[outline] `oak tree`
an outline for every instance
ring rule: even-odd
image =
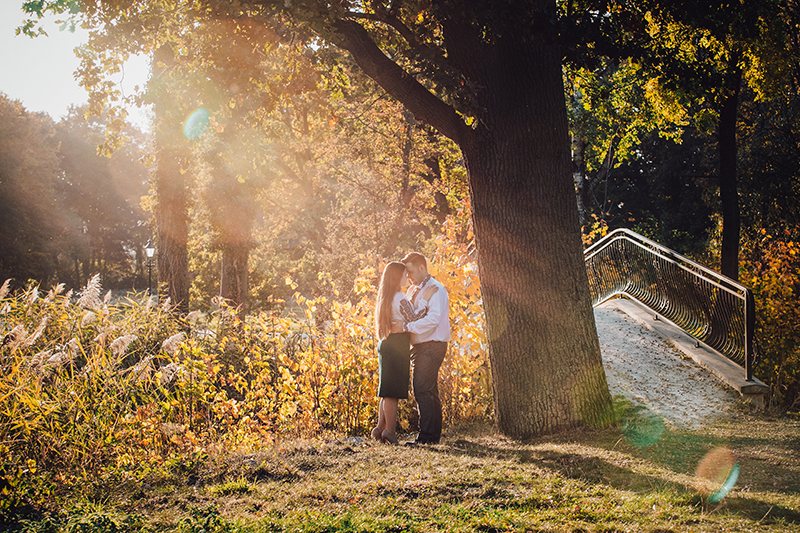
[[[159,27],[162,42],[193,30],[192,24],[180,24],[184,16],[234,18],[247,16],[279,29],[274,33],[288,39],[323,39],[348,51],[357,65],[420,122],[425,122],[459,146],[467,170],[483,302],[486,315],[497,428],[509,436],[526,437],[604,421],[611,402],[602,365],[586,275],[571,172],[568,127],[562,79],[562,48],[559,40],[555,0],[433,0],[420,2],[275,0],[229,2],[224,0],[193,1],[159,0],[132,3],[109,0],[83,3],[75,16],[99,29],[122,28],[132,37],[151,28],[130,25],[131,13],[161,7],[181,16],[147,20],[147,24]],[[53,0],[42,5],[62,12],[75,2]]]

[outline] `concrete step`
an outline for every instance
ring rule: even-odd
[[[638,302],[625,298],[616,298],[603,304],[603,306],[615,308],[623,312],[638,324],[647,329],[656,333],[693,360],[697,364],[711,373],[720,381],[734,389],[745,399],[761,409],[765,406],[769,395],[769,387],[754,377],[752,381],[746,381],[744,369],[727,358],[715,352],[673,324]]]

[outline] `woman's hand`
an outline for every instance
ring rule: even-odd
[[[404,329],[402,324],[392,324],[392,326],[390,330],[390,333],[394,334],[395,333],[402,333],[406,331],[405,329]]]
[[[434,285],[431,285],[433,286],[426,288],[423,294],[423,299],[427,301],[429,301],[433,294],[435,294],[438,290],[438,286]]]

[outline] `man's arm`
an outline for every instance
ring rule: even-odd
[[[440,287],[433,295],[427,303],[428,311],[424,317],[408,324],[408,331],[414,334],[423,335],[436,329],[444,316],[449,312],[447,302],[447,294],[445,290]],[[426,305],[422,301],[420,305]]]

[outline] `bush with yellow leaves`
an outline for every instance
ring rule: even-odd
[[[244,318],[222,302],[217,311],[179,317],[167,302],[160,305],[140,294],[115,302],[109,293],[101,298],[100,277],[93,278],[76,298],[59,286],[44,295],[36,285],[9,295],[7,282],[0,291],[0,332],[3,338],[0,372],[0,514],[23,504],[42,505],[57,490],[66,495],[81,491],[88,496],[110,484],[137,479],[175,457],[257,449],[283,438],[368,434],[376,419],[377,358],[374,335],[375,272],[367,269],[356,283],[355,298],[338,302],[294,296],[301,312],[271,311]],[[447,222],[431,259],[431,270],[450,292],[453,339],[440,375],[441,394],[446,422],[453,427],[491,419],[490,379],[477,272],[467,248],[472,239],[463,217],[461,223]],[[404,402],[400,426],[413,430],[413,401]]]

